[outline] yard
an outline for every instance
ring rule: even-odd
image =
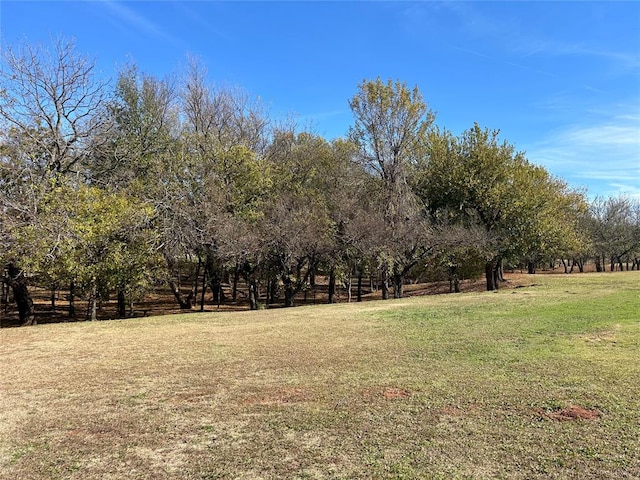
[[[63,323],[0,330],[0,479],[339,479],[486,479],[640,479],[640,272],[568,275],[533,275],[520,288],[481,292],[246,312],[211,312],[100,322]]]

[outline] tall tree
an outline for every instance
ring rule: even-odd
[[[50,49],[27,44],[3,47],[0,74],[0,124],[2,135],[2,178],[3,188],[0,194],[0,210],[4,224],[18,229],[31,225],[38,225],[42,219],[37,207],[48,192],[65,175],[82,170],[82,165],[92,154],[94,132],[102,128],[105,120],[104,109],[107,83],[97,79],[94,73],[94,62],[76,52],[73,41],[57,40]],[[33,323],[33,305],[27,289],[28,279],[23,267],[24,261],[37,260],[15,257],[9,259],[6,279],[13,288],[22,323]],[[14,241],[10,234],[7,238],[10,243]]]
[[[445,131],[433,133],[425,159],[421,166],[417,187],[433,215],[445,215],[450,221],[469,226],[481,226],[485,233],[482,245],[486,261],[485,270],[488,291],[498,287],[501,261],[505,259],[535,258],[561,248],[560,238],[567,242],[576,237],[577,221],[582,202],[580,195],[567,189],[564,183],[553,178],[541,167],[530,164],[524,155],[508,143],[499,141],[498,131],[489,131],[476,124],[457,138]]]
[[[192,193],[192,160],[188,150],[189,146],[181,132],[178,91],[171,78],[161,79],[140,71],[135,65],[128,65],[120,71],[115,87],[114,95],[108,105],[109,122],[97,135],[105,140],[92,159],[91,176],[95,183],[120,191],[128,192],[154,207],[156,214],[156,230],[161,239],[161,251],[166,261],[165,278],[181,307],[188,310],[193,306],[197,279],[193,279],[189,293],[184,295],[180,284],[182,260],[186,258],[187,267],[191,267],[189,259],[194,253],[197,233],[195,223]]]
[[[510,226],[509,230],[510,252],[504,252],[515,258],[521,257],[527,264],[528,272],[534,274],[538,264],[557,256],[563,258],[569,254],[581,250],[586,241],[586,234],[580,230],[580,219],[587,209],[587,203],[582,193],[570,189],[565,182],[553,177],[543,167],[524,163],[515,166],[511,188],[517,193],[504,215],[509,220]]]
[[[408,183],[409,168],[424,154],[428,132],[432,126],[435,116],[428,107],[417,87],[410,89],[404,83],[390,81],[384,82],[379,79],[361,82],[358,91],[350,101],[350,106],[354,116],[355,124],[350,131],[350,137],[359,148],[358,160],[376,176],[380,185],[378,195],[383,216],[383,228],[386,238],[380,248],[379,263],[383,279],[383,298],[388,298],[388,280],[393,277],[395,297],[401,296],[404,275],[427,253],[428,220],[424,215],[422,205],[412,191]]]
[[[186,116],[186,128],[195,135],[195,145],[204,152],[209,145],[224,149],[242,145],[258,154],[264,153],[269,141],[269,118],[260,99],[253,98],[241,88],[217,87],[208,83],[206,67],[197,58],[189,58],[186,72],[182,82],[181,95],[182,110]]]
[[[184,157],[188,165],[188,181],[185,185],[188,195],[197,234],[197,241],[193,248],[197,255],[203,258],[210,286],[216,300],[221,300],[222,282],[226,272],[231,268],[236,279],[243,271],[255,283],[256,261],[261,255],[249,255],[245,249],[247,237],[240,233],[251,225],[254,231],[259,230],[254,223],[260,219],[264,200],[271,188],[269,167],[263,157],[268,133],[269,123],[261,103],[239,89],[217,88],[207,83],[206,70],[197,60],[190,59],[181,90],[181,108],[183,113],[182,138]],[[256,245],[257,236],[252,234],[250,243]],[[257,301],[251,304],[257,307]]]
[[[165,173],[165,163],[177,155],[176,140],[178,136],[178,117],[175,88],[170,80],[162,80],[148,74],[141,73],[135,65],[128,65],[119,72],[113,97],[107,104],[107,120],[93,138],[100,143],[100,148],[96,148],[91,163],[92,178],[101,184],[108,184],[114,188],[130,190],[135,189],[139,190],[141,195],[148,196],[153,193],[153,187],[159,183],[159,176]]]
[[[363,81],[358,87],[358,91],[349,103],[356,122],[350,131],[350,136],[360,148],[360,160],[380,176],[387,189],[398,188],[406,181],[407,165],[420,156],[428,131],[433,123],[435,116],[428,107],[417,87],[409,89],[405,83],[388,81],[384,82],[379,78],[372,81]]]
[[[335,226],[329,214],[328,195],[328,185],[332,181],[331,170],[335,159],[331,145],[321,137],[305,132],[282,131],[276,133],[268,157],[271,167],[276,195],[267,209],[268,248],[272,267],[284,286],[286,306],[293,306],[295,295],[307,286],[315,269],[331,248],[332,237]]]

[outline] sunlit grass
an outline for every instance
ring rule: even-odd
[[[239,313],[195,314],[111,322],[62,324],[0,331],[0,479],[96,478],[274,478],[580,478],[640,478],[640,273],[532,276],[530,287],[493,292]],[[589,418],[564,417],[575,410],[592,414]]]

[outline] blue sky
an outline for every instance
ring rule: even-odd
[[[118,67],[134,61],[141,70],[161,77],[179,72],[188,54],[198,56],[208,68],[211,83],[241,87],[264,101],[273,117],[295,116],[299,123],[328,138],[343,136],[353,121],[347,102],[364,78],[400,79],[411,86],[417,85],[436,115],[438,125],[458,134],[478,122],[481,126],[501,130],[501,137],[527,153],[527,157],[575,187],[585,187],[590,197],[623,193],[640,197],[640,2],[301,2],[127,1],[0,1],[0,20],[3,46],[21,41],[49,43],[52,37],[76,38],[78,50],[96,59],[99,74],[115,78]]]

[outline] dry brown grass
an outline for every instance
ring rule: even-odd
[[[196,478],[209,468],[213,449],[221,470],[240,471],[236,451],[251,442],[247,455],[255,448],[265,409],[312,408],[320,404],[339,403],[344,392],[332,390],[332,384],[361,360],[385,355],[384,340],[359,312],[368,309],[338,306],[319,310],[308,307],[292,310],[273,310],[250,314],[191,315],[179,317],[111,322],[49,325],[28,329],[3,329],[0,333],[2,365],[0,388],[0,478]],[[279,439],[283,455],[290,445],[308,449],[321,439],[290,431],[288,437]],[[273,459],[265,458],[256,464],[265,469]],[[244,477],[255,477],[249,470]]]
[[[639,329],[627,313],[614,314],[609,321],[600,320],[614,300],[634,312],[638,302],[637,274],[625,274],[624,296],[599,279],[582,284],[580,279],[535,279],[544,286],[483,293],[250,312],[226,312],[91,323],[72,323],[0,330],[0,479],[126,479],[431,478],[640,478],[640,440],[632,435],[637,423],[639,366],[630,362],[637,352]],[[581,315],[559,330],[553,316],[570,319],[560,307]],[[579,311],[574,303],[579,297],[588,303]],[[582,409],[596,412],[590,419],[579,415]],[[555,307],[539,319],[536,312]]]

